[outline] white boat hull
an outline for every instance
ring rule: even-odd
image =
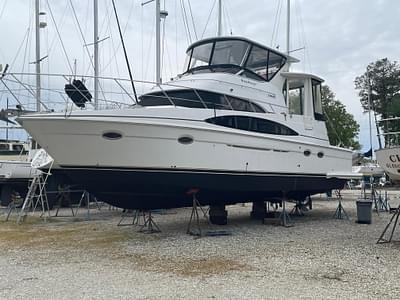
[[[391,180],[396,181],[400,181],[400,147],[394,147],[392,148],[386,148],[380,149],[376,151],[376,157],[379,164],[385,171]]]
[[[14,161],[2,160],[0,163],[0,182],[15,181],[20,181],[32,179],[34,175],[39,173],[40,171],[36,169],[32,168],[30,162],[26,161]]]
[[[88,119],[84,116],[77,115],[71,118],[57,117],[26,116],[22,118],[23,125],[53,158],[60,167],[57,172],[64,173],[85,186],[103,200],[122,207],[136,208],[145,206],[152,207],[169,207],[191,205],[191,197],[185,194],[190,188],[200,188],[199,198],[202,203],[231,202],[240,202],[266,200],[270,197],[278,197],[285,193],[294,198],[303,198],[312,194],[344,186],[345,179],[327,178],[327,174],[351,169],[351,152],[340,148],[303,142],[295,137],[290,139],[262,134],[245,132],[202,122],[164,118],[111,118],[97,117]],[[116,140],[110,140],[103,137],[104,132],[119,132],[123,138]],[[189,137],[194,140],[191,144],[183,144],[177,140],[181,137]]]

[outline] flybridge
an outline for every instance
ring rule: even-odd
[[[187,58],[184,70],[185,73],[206,72],[225,72],[237,74],[253,79],[264,81],[271,81],[287,62],[296,62],[299,61],[275,50],[257,43],[245,38],[239,37],[219,37],[199,41],[191,45],[187,51]]]

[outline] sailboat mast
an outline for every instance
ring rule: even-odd
[[[291,14],[290,16],[291,1],[289,0],[287,0],[287,18],[286,35],[286,47],[287,55],[291,54],[290,53],[290,22]]]
[[[94,0],[94,52],[94,105],[95,109],[98,109],[98,96],[99,84],[98,80],[99,74],[99,54],[98,43],[99,39],[98,34],[98,0]]]
[[[291,55],[290,54],[290,7],[291,5],[290,0],[287,0],[287,15],[286,34],[286,48],[287,56]],[[286,102],[289,106],[289,82],[290,81],[286,80]],[[291,70],[290,69],[290,61],[288,61],[287,64],[287,71]]]
[[[40,72],[41,74],[40,61],[40,9],[40,0],[36,0],[35,3],[35,36],[36,42],[35,40],[36,50],[36,60],[35,58],[36,72],[36,111],[41,111],[40,98],[41,100],[41,79]]]
[[[370,142],[371,156],[371,160],[373,157],[372,135],[371,114],[371,85],[369,73],[367,74],[368,88],[368,105],[369,123],[369,138]]]
[[[218,25],[217,34],[218,36],[222,36],[222,0],[219,0],[218,5]]]
[[[160,0],[156,0],[156,83],[159,84],[161,83],[161,28],[160,30],[161,19],[160,4]]]

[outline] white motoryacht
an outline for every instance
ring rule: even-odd
[[[120,207],[146,209],[191,206],[193,197],[187,193],[192,189],[198,189],[197,198],[203,204],[228,204],[242,202],[263,201],[282,196],[297,199],[334,189],[342,188],[351,172],[353,151],[329,145],[321,101],[321,78],[310,74],[288,72],[288,65],[297,60],[276,50],[242,37],[219,37],[198,41],[187,49],[187,60],[183,74],[168,83],[155,85],[153,89],[140,97],[138,103],[130,108],[115,110],[75,111],[70,114],[56,113],[24,115],[18,118],[19,122],[56,161],[58,168],[53,171],[67,174],[71,179],[83,185],[101,200]]]
[[[380,123],[384,125],[383,128],[383,133],[379,136],[383,136],[385,139],[385,146],[375,151],[376,157],[379,164],[384,170],[391,180],[398,182],[400,181],[400,143],[399,136],[400,132],[398,130],[399,126],[400,116],[381,120],[380,119]]]
[[[8,183],[13,182],[19,182],[23,183],[27,185],[29,179],[30,179],[39,171],[35,169],[32,169],[30,160],[31,156],[31,145],[27,142],[20,141],[16,140],[0,140],[0,184]]]

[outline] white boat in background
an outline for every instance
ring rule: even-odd
[[[353,151],[329,145],[322,109],[320,88],[323,80],[315,75],[287,71],[289,64],[298,61],[293,58],[276,50],[242,37],[219,37],[198,41],[187,49],[187,61],[184,72],[171,82],[156,85],[150,92],[141,96],[137,105],[130,108],[115,110],[75,111],[70,114],[60,113],[43,113],[20,116],[17,120],[42,146],[55,160],[60,167],[52,171],[63,173],[82,185],[101,200],[120,207],[145,209],[190,206],[193,200],[187,192],[194,188],[199,190],[197,197],[202,204],[225,204],[243,202],[264,201],[272,198],[285,196],[296,199],[302,199],[310,195],[343,187],[351,171]]]
[[[36,175],[41,173],[41,171],[31,166],[31,159],[35,152],[35,145],[32,150],[32,142],[26,142],[14,140],[0,140],[0,200],[1,204],[6,205],[10,202],[12,193],[17,192],[22,195],[24,195],[27,189],[30,180]]]
[[[399,117],[391,118],[380,120],[380,124],[384,123],[382,127],[383,133],[379,136],[383,136],[385,140],[385,147],[380,149],[376,150],[376,157],[379,164],[384,169],[386,173],[392,181],[400,181],[400,142],[399,137],[400,133],[399,129],[400,119]]]
[[[357,166],[353,166],[352,168],[352,172],[361,174],[363,176],[368,176],[379,177],[384,176],[385,172],[384,169],[377,164],[375,163],[368,163],[366,164],[365,164]]]
[[[41,172],[31,167],[31,158],[34,151],[31,151],[31,146],[28,142],[24,142],[15,140],[0,140],[0,184],[12,182],[26,182],[39,172]]]

